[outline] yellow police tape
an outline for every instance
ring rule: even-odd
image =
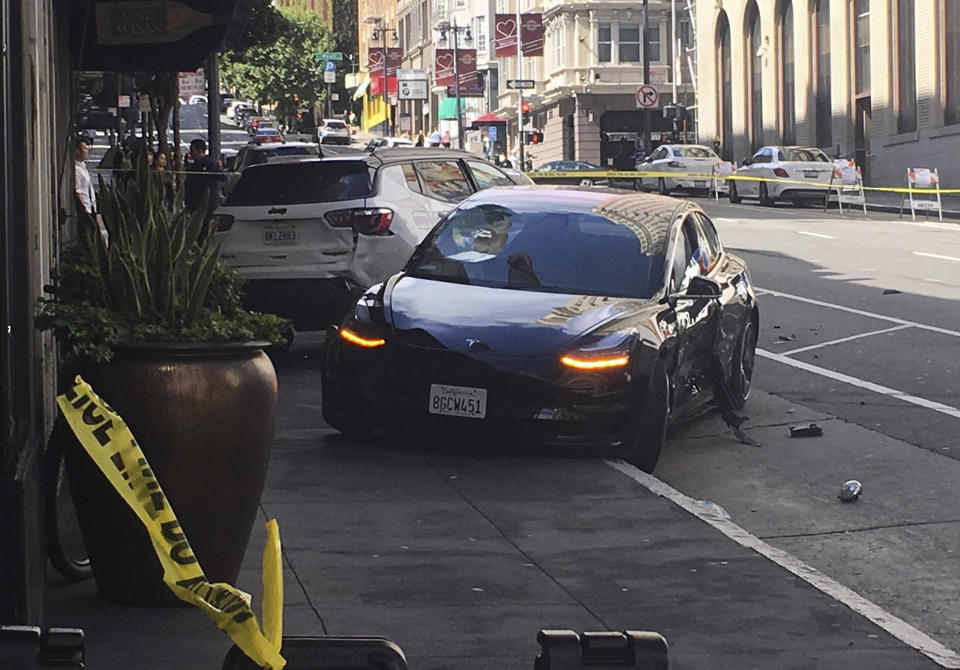
[[[264,629],[260,629],[250,603],[250,595],[228,584],[208,582],[172,509],[133,435],[120,416],[95,394],[89,384],[78,375],[73,386],[56,399],[66,419],[82,445],[126,503],[131,507],[148,531],[151,541],[164,570],[163,580],[177,597],[200,608],[226,633],[247,656],[264,668],[280,670],[286,663],[281,654],[283,592],[279,532],[276,520],[267,522],[267,541],[263,558],[264,595],[262,609]],[[129,472],[127,481],[121,475],[121,468]],[[136,468],[124,468],[125,464],[137,464]]]
[[[662,171],[627,171],[605,170],[585,171],[565,171],[525,172],[527,176],[535,181],[539,178],[544,179],[555,178],[602,179],[634,179],[642,177],[703,180],[710,181],[715,179],[719,182],[726,180],[771,182],[819,187],[826,189],[836,189],[853,187],[855,185],[846,183],[759,177],[731,174],[666,172]],[[960,193],[960,188],[944,189],[913,187],[878,187],[862,186],[863,191],[879,191],[905,194],[910,193],[927,195]]]

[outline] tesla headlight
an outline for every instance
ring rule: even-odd
[[[362,296],[355,306],[354,311],[339,329],[339,336],[344,340],[356,346],[369,349],[383,346],[387,342],[382,333],[382,329],[378,327],[377,321],[382,322],[382,308],[377,291],[378,287],[374,287]]]
[[[560,361],[564,366],[579,370],[601,370],[623,368],[629,365],[632,334],[628,332],[618,332],[607,335],[587,337],[579,347],[561,356]]]

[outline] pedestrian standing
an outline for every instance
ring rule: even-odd
[[[441,134],[438,130],[434,130],[431,135],[430,147],[439,147],[441,144],[442,138]]]
[[[423,133],[421,132],[422,133],[418,133],[417,138],[415,144],[415,146],[419,147],[423,147],[424,145],[424,141],[425,141]]]
[[[443,147],[447,148],[451,148],[451,137],[449,131],[444,131],[441,142]]]
[[[186,175],[184,195],[184,207],[189,212],[194,212],[206,202],[206,211],[199,241],[202,245],[208,234],[208,224],[214,211],[219,204],[219,186],[226,179],[216,163],[207,153],[207,146],[205,141],[198,138],[191,141],[189,154],[191,162]]]
[[[154,172],[158,175],[163,191],[163,202],[168,212],[172,212],[174,200],[174,186],[173,175],[167,169],[167,154],[158,151],[154,159],[153,166]]]
[[[93,214],[96,206],[96,197],[91,177],[85,163],[89,156],[89,147],[87,143],[84,139],[77,139],[75,143],[75,192],[82,205],[83,209],[89,214]]]

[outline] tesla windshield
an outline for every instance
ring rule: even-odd
[[[640,298],[650,298],[662,287],[664,260],[661,249],[653,256],[645,249],[640,235],[630,227],[589,212],[518,212],[499,205],[484,204],[457,211],[434,230],[415,252],[407,268],[408,273],[418,277],[499,288],[520,289],[586,295]]]

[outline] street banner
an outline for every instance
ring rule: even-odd
[[[455,84],[455,77],[454,56],[453,49],[435,49],[435,64],[434,69],[436,86],[446,86]]]
[[[517,40],[517,26],[515,14],[495,14],[495,21],[493,41],[495,57],[503,57],[516,56],[517,52],[516,48]]]
[[[403,49],[400,47],[389,47],[387,50],[387,75],[391,78],[396,78],[397,70],[401,67],[403,56]],[[390,90],[395,90],[395,85],[393,85]]]
[[[384,66],[384,49],[381,47],[368,47],[368,70],[371,74],[371,81],[373,78],[373,74],[376,73],[381,72]]]
[[[475,86],[477,81],[477,58],[475,49],[458,49],[458,63],[459,85],[463,88]]]
[[[544,36],[544,30],[542,18],[542,14],[538,13],[521,14],[521,45],[523,56],[543,56]]]

